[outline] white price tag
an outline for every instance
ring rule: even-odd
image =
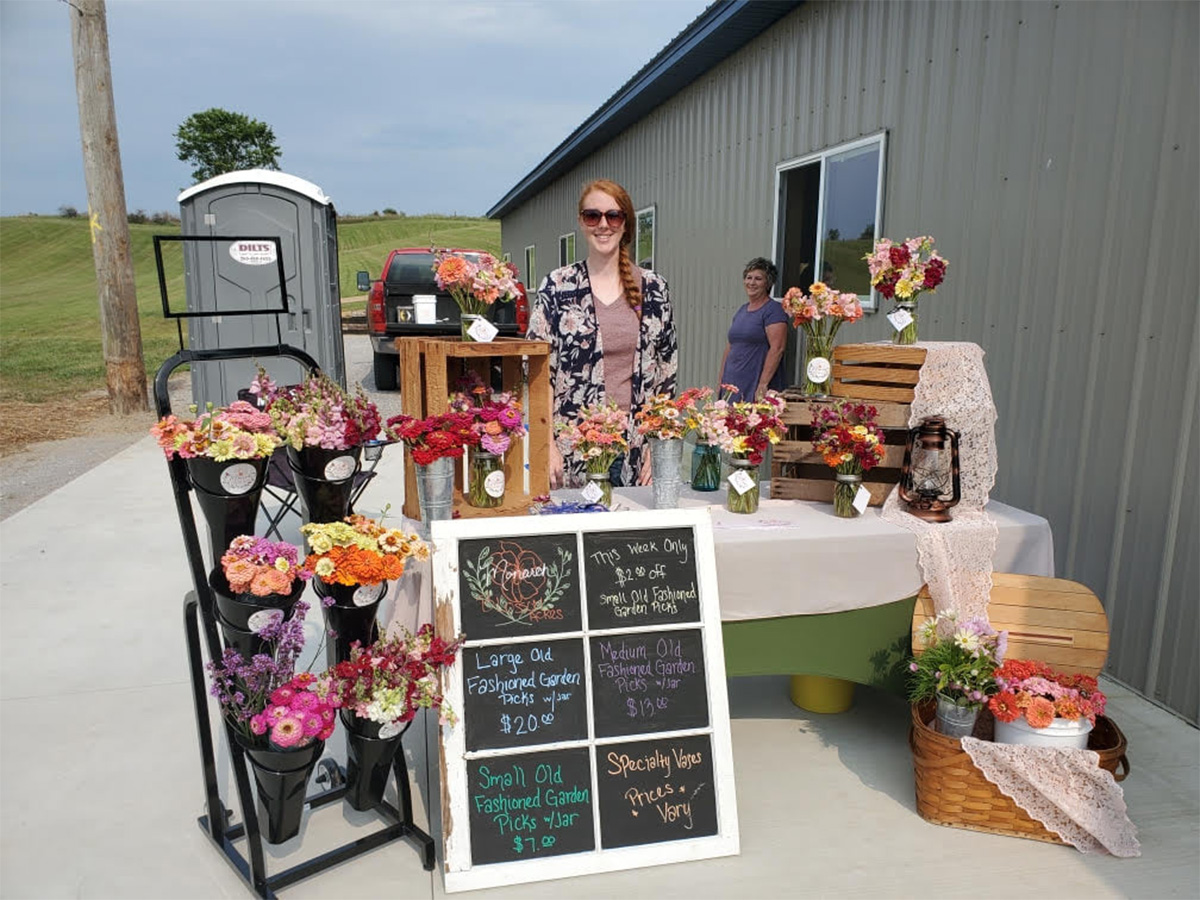
[[[258,473],[255,467],[249,463],[237,463],[223,470],[220,475],[220,483],[223,489],[232,495],[241,495],[250,491],[257,481]]]
[[[392,722],[382,726],[378,733],[379,740],[387,740],[397,735],[403,730],[403,726],[398,722]]]
[[[806,368],[806,374],[809,381],[815,384],[822,384],[828,380],[831,372],[831,365],[829,359],[822,357],[815,357],[810,359]]]
[[[728,479],[729,484],[739,495],[743,495],[755,487],[755,481],[745,470],[738,470],[731,474]]]
[[[353,475],[356,465],[354,457],[349,455],[343,455],[335,458],[329,461],[325,467],[324,472],[325,479],[329,481],[341,481],[346,479]]]
[[[480,317],[469,327],[468,332],[475,341],[485,343],[492,342],[498,333],[498,329],[489,321],[485,318]]]
[[[501,470],[497,470],[488,474],[484,480],[484,491],[490,497],[497,499],[503,497],[505,489],[505,473]]]
[[[913,315],[906,309],[899,308],[887,315],[887,318],[897,332],[901,331],[913,322]]]
[[[603,496],[603,491],[596,482],[588,482],[582,491],[582,496],[585,501],[593,504],[599,502]]]
[[[284,614],[282,610],[278,609],[265,609],[251,615],[248,621],[249,630],[256,634],[262,631],[266,627],[277,624],[282,621]]]
[[[865,512],[869,504],[871,497],[869,490],[863,486],[860,485],[852,502],[853,506],[860,516]]]
[[[363,585],[358,587],[353,595],[353,602],[355,606],[361,607],[370,605],[380,598],[385,588],[384,582],[373,585]]]

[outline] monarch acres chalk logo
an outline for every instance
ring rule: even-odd
[[[273,242],[253,241],[236,241],[230,244],[229,253],[234,261],[247,265],[265,265],[274,264],[277,259],[276,246]]]

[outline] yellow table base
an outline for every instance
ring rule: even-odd
[[[840,679],[814,675],[791,675],[790,700],[798,707],[810,712],[827,714],[842,713],[849,709],[853,702],[855,682]]]

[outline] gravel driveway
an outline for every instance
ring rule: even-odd
[[[0,457],[0,519],[5,519],[93,468],[146,435],[155,418],[151,414],[127,417],[104,417],[83,427],[86,435],[33,444],[19,452]],[[348,385],[360,384],[379,408],[384,420],[400,412],[400,392],[380,392],[376,390],[372,372],[372,353],[369,336],[364,335],[345,335],[343,339]],[[185,372],[171,380],[171,406],[175,411],[186,410],[191,401],[190,380]]]

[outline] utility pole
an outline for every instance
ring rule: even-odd
[[[89,207],[89,222],[97,281],[110,413],[124,415],[148,410],[145,369],[142,346],[111,79],[105,0],[68,0],[83,157]]]

